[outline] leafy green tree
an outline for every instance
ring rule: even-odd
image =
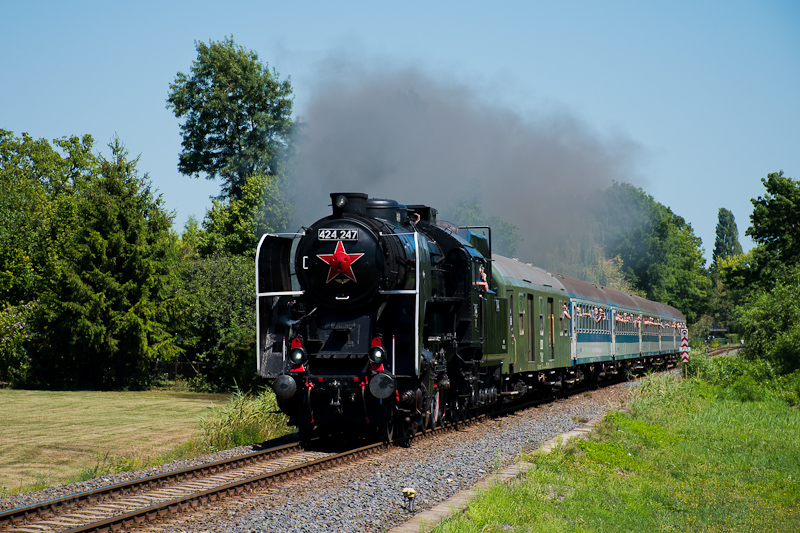
[[[615,183],[604,192],[597,207],[597,225],[598,239],[609,257],[619,256],[622,260],[624,277],[636,286],[645,291],[647,298],[672,305],[681,310],[690,323],[704,312],[711,283],[704,269],[702,242],[693,232],[690,224],[641,190],[625,183]]]
[[[739,241],[738,230],[733,213],[725,208],[720,208],[718,212],[718,223],[716,227],[716,237],[714,249],[712,253],[712,271],[716,271],[719,260],[733,255],[737,255],[743,253],[742,247]]]
[[[779,262],[787,265],[796,263],[800,257],[800,183],[786,176],[781,172],[768,174],[767,178],[761,180],[766,189],[765,195],[751,201],[755,207],[751,219],[752,226],[746,230],[746,235],[750,236],[758,243]]]
[[[77,198],[74,216],[75,231],[61,249],[64,267],[41,297],[38,320],[38,338],[34,340],[33,374],[45,385],[65,387],[137,388],[148,386],[153,364],[157,361],[174,359],[179,351],[168,328],[171,313],[169,297],[176,279],[177,238],[170,232],[172,217],[164,211],[161,199],[153,196],[147,176],[139,178],[135,160],[130,159],[118,138],[111,146],[111,159],[100,157],[97,175],[86,184]]]
[[[242,188],[240,197],[223,200],[214,199],[203,223],[204,230],[199,240],[199,253],[204,256],[210,256],[224,254],[245,255],[253,259],[258,241],[263,234],[273,232],[286,231],[294,219],[294,207],[287,201],[286,182],[282,174],[275,176],[255,174],[248,177]]]
[[[219,176],[223,181],[223,196],[239,197],[247,177],[255,173],[270,175],[274,174],[290,144],[292,101],[291,85],[288,79],[281,81],[276,71],[261,63],[256,53],[235,44],[231,36],[221,41],[195,42],[198,56],[193,63],[189,75],[179,72],[170,87],[166,108],[172,109],[177,118],[186,118],[181,127],[183,140],[178,169],[182,174],[197,177],[203,172],[209,180]]]
[[[764,359],[781,373],[790,373],[800,369],[800,277],[800,269],[797,265],[800,258],[800,184],[778,171],[761,180],[766,189],[766,194],[752,201],[754,208],[747,234],[758,244],[746,253],[721,260],[719,270],[721,278],[743,303],[737,310],[737,326],[746,341],[746,355],[754,359]]]
[[[757,244],[745,254],[728,258],[720,263],[718,271],[727,287],[735,292],[737,302],[746,298],[749,294],[761,291],[770,292],[775,284],[786,276],[789,268],[800,261],[800,183],[784,176],[782,172],[769,174],[767,179],[761,180],[767,191],[765,195],[751,201],[755,208],[750,218],[752,224],[745,233],[753,238]]]
[[[48,288],[63,266],[59,251],[72,235],[75,199],[88,177],[95,172],[97,161],[91,151],[93,142],[91,136],[62,138],[54,141],[54,146],[44,139],[35,140],[25,133],[20,139],[11,132],[0,129],[0,301],[15,305],[31,301]]]

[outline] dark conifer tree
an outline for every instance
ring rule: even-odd
[[[718,223],[716,227],[716,237],[714,249],[712,253],[712,262],[711,269],[715,271],[719,260],[742,253],[742,247],[739,241],[738,231],[734,216],[731,211],[725,208],[720,208],[718,212]]]
[[[111,146],[111,159],[102,158],[97,175],[78,197],[75,209],[75,232],[63,251],[63,273],[53,281],[53,289],[42,296],[42,337],[36,351],[36,374],[46,385],[114,389],[147,387],[154,361],[175,357],[179,351],[167,329],[169,296],[176,281],[177,239],[171,232],[171,216],[163,210],[160,198],[153,198],[147,177],[139,178],[135,160],[130,160],[120,141],[116,140]]]

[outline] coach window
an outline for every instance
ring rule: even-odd
[[[580,319],[580,325],[581,331],[585,333],[587,329],[588,323],[587,325],[586,314],[587,306],[583,305],[581,309],[582,309]]]
[[[525,328],[524,327],[524,308],[526,300],[525,293],[519,293],[519,303],[520,307],[519,312],[519,334],[524,335]]]

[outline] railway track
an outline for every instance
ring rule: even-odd
[[[242,456],[187,468],[70,495],[6,511],[0,513],[0,533],[72,533],[122,531],[178,513],[197,509],[207,504],[257,488],[264,488],[302,476],[346,464],[388,449],[388,443],[376,443],[343,450],[325,451],[324,444],[305,449],[297,442],[263,450]],[[462,428],[479,420],[482,416],[458,424],[418,433],[414,438],[418,440],[445,431]]]
[[[38,533],[61,532],[98,532],[123,530],[170,514],[195,508],[224,497],[234,495],[254,487],[263,487],[360,458],[385,448],[386,444],[377,444],[341,451],[305,450],[297,444],[288,444],[239,457],[175,471],[68,496],[0,513],[0,532]]]

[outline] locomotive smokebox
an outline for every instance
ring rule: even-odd
[[[330,193],[334,217],[341,217],[344,213],[366,215],[366,211],[368,195],[364,193]]]

